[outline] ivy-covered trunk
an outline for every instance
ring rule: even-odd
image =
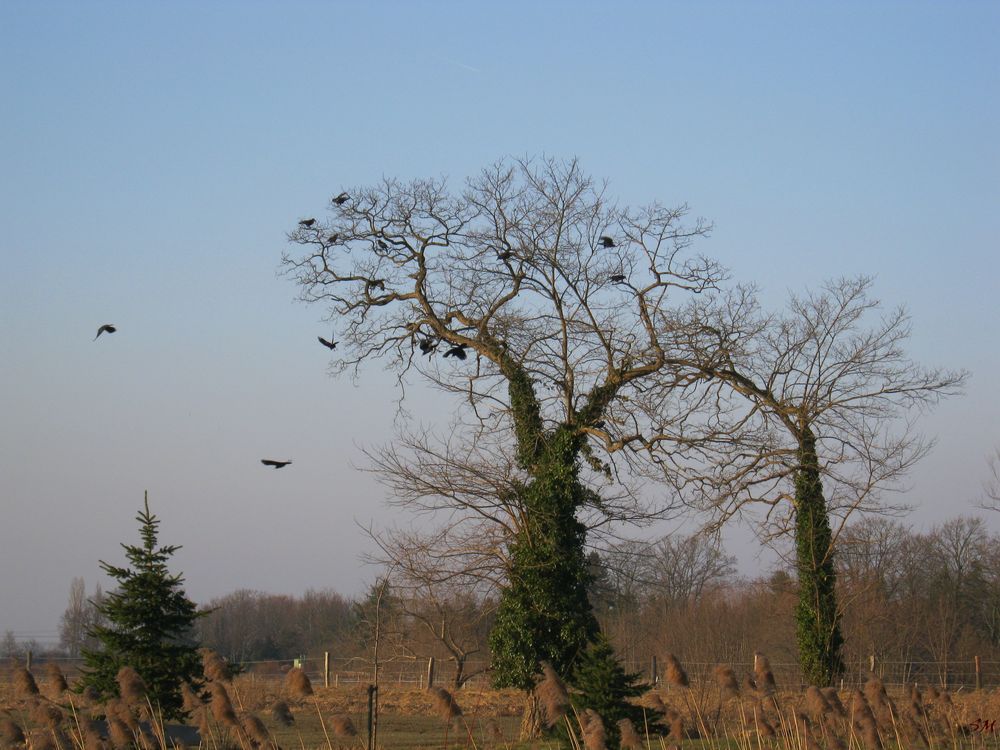
[[[558,673],[569,676],[577,660],[599,630],[587,594],[590,578],[584,548],[586,531],[575,515],[587,499],[587,491],[579,480],[578,460],[582,439],[569,424],[543,432],[531,386],[523,374],[516,371],[510,385],[520,463],[529,473],[529,481],[521,490],[521,504],[524,511],[521,529],[509,546],[508,583],[500,595],[495,623],[490,635],[493,664],[493,681],[496,687],[514,687],[530,692],[541,660],[549,661]],[[528,698],[521,734],[537,734],[539,726],[536,702]]]
[[[842,642],[836,599],[836,577],[833,551],[831,545],[832,535],[820,477],[815,437],[806,427],[799,443],[799,464],[795,482],[796,543],[799,596],[796,612],[797,634],[800,663],[806,682],[819,686],[829,686],[843,670],[841,655]]]

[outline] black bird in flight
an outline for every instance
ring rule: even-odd
[[[446,357],[453,356],[461,360],[465,360],[467,357],[465,350],[468,346],[465,344],[459,344],[448,349],[443,356]]]
[[[603,248],[611,248],[616,247],[614,240],[608,236],[602,236],[598,239],[600,243]]]
[[[303,219],[298,222],[300,226],[308,228],[312,227],[315,224],[316,220],[315,218],[310,218],[308,219]]]
[[[334,350],[337,346],[339,342],[324,339],[323,337],[317,336],[319,342],[329,349]]]
[[[275,469],[280,469],[292,463],[292,460],[285,461],[281,461],[266,459],[262,459],[261,462],[264,466],[272,467]]]
[[[610,280],[614,283],[623,283],[627,278],[622,274],[616,274],[609,276]]]
[[[117,329],[115,325],[111,324],[105,324],[100,326],[94,338],[95,341],[101,334],[106,332],[110,334],[116,332]]]
[[[349,195],[345,192],[341,192],[337,197],[332,198],[332,202],[337,205],[341,205],[349,199]]]
[[[419,347],[422,353],[429,356],[437,347],[436,341],[431,338],[427,337],[425,338],[421,338],[419,342]]]

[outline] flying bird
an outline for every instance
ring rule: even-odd
[[[342,192],[337,196],[332,199],[332,202],[337,205],[341,205],[346,202],[349,198],[349,196],[346,192]]]
[[[602,236],[599,238],[599,242],[603,248],[611,248],[616,247],[614,240],[608,236]]]
[[[315,224],[316,220],[315,218],[310,218],[308,219],[303,219],[298,222],[300,226],[308,228],[312,227]]]
[[[437,342],[431,338],[427,337],[425,338],[421,338],[419,342],[419,347],[422,353],[429,356],[437,347]]]
[[[459,344],[448,349],[443,356],[446,357],[453,356],[461,360],[465,360],[467,357],[465,350],[468,346],[465,344]]]
[[[100,326],[93,340],[95,340],[103,333],[108,333],[110,334],[116,332],[116,326],[112,324],[105,324]]]
[[[329,349],[334,350],[337,346],[339,342],[335,341],[327,340],[322,337],[318,336],[319,342]]]
[[[610,275],[610,280],[614,283],[623,283],[626,279],[625,275],[621,274]]]
[[[264,466],[272,467],[275,469],[280,469],[292,463],[292,460],[285,461],[281,461],[266,459],[262,459],[261,462]]]

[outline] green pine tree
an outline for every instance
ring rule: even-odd
[[[129,666],[136,670],[146,683],[148,696],[154,707],[160,710],[166,719],[181,716],[180,684],[185,681],[195,683],[202,670],[193,628],[196,619],[207,613],[199,613],[194,602],[187,598],[182,588],[183,578],[168,571],[167,560],[180,546],[157,546],[158,518],[149,512],[148,495],[144,499],[144,510],[137,513],[142,541],[140,546],[122,544],[130,567],[119,567],[100,561],[102,569],[117,582],[117,587],[97,606],[104,624],[91,628],[88,634],[99,642],[99,648],[82,650],[85,663],[79,688],[91,686],[103,696],[114,696],[119,693],[115,678],[121,666]]]
[[[642,736],[648,727],[650,734],[663,732],[658,714],[628,701],[646,692],[648,685],[639,682],[640,674],[626,672],[616,658],[613,647],[604,633],[599,633],[579,659],[569,684],[578,692],[571,692],[571,701],[577,713],[581,714],[588,708],[598,712],[606,729],[607,747],[616,749],[620,744],[619,720],[629,718]],[[565,722],[557,725],[557,733],[567,739]]]

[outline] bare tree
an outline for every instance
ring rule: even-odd
[[[1000,447],[996,447],[988,460],[989,477],[983,484],[983,501],[980,506],[989,510],[1000,511]]]
[[[800,654],[808,680],[826,684],[842,669],[833,558],[836,535],[830,518],[842,523],[855,511],[891,511],[884,491],[898,488],[907,471],[930,447],[914,432],[909,409],[930,407],[943,397],[960,392],[966,372],[924,368],[908,360],[903,347],[910,334],[909,319],[902,307],[877,317],[879,302],[869,296],[872,280],[861,277],[828,282],[821,292],[792,297],[785,314],[763,314],[750,287],[692,304],[700,333],[688,341],[689,360],[706,379],[705,390],[716,398],[704,422],[718,435],[717,420],[730,424],[730,438],[712,440],[701,455],[691,449],[682,458],[707,457],[688,472],[686,490],[699,506],[713,512],[716,525],[759,504],[767,509],[762,524],[770,534],[792,532],[796,542],[796,564],[801,591],[797,614]]]
[[[685,253],[693,240],[707,232],[705,224],[682,225],[686,210],[653,205],[636,210],[615,206],[575,162],[514,160],[487,168],[457,195],[449,193],[444,180],[384,181],[376,186],[345,191],[346,199],[332,202],[330,221],[303,221],[290,239],[304,249],[300,257],[285,256],[286,268],[300,286],[303,300],[325,304],[338,328],[342,354],[331,371],[357,373],[366,361],[383,358],[402,383],[412,371],[465,401],[470,440],[498,431],[510,435],[521,506],[515,535],[502,541],[507,567],[498,612],[493,651],[496,684],[530,688],[540,659],[548,659],[563,672],[596,628],[586,597],[585,529],[577,512],[606,512],[603,495],[588,484],[599,476],[610,482],[624,462],[646,457],[677,438],[674,427],[691,408],[680,390],[690,376],[680,370],[671,350],[683,325],[684,297],[713,288],[725,275],[715,262]],[[659,408],[633,409],[635,398]]]

